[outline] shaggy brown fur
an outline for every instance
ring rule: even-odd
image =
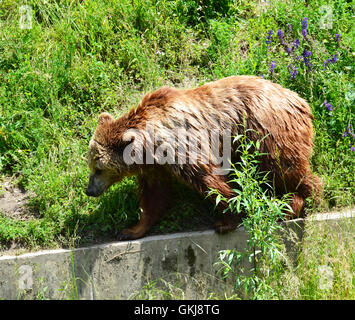
[[[217,189],[222,195],[229,197],[234,194],[227,182],[228,176],[217,175],[214,170],[220,166],[215,161],[206,162],[203,157],[208,151],[196,155],[196,150],[210,145],[209,139],[203,139],[200,144],[201,129],[220,130],[219,140],[222,146],[222,135],[230,127],[232,137],[245,130],[240,124],[245,124],[250,138],[257,141],[266,136],[261,143],[260,152],[265,153],[260,166],[263,171],[270,171],[278,194],[289,192],[295,193],[290,204],[296,217],[303,213],[304,202],[306,198],[319,196],[321,183],[318,177],[312,174],[309,161],[313,145],[313,136],[312,115],[309,105],[295,93],[269,81],[250,76],[234,76],[208,83],[198,88],[181,90],[165,87],[145,95],[138,107],[115,121],[108,113],[100,114],[98,127],[90,143],[89,162],[92,172],[87,195],[98,196],[111,185],[128,175],[137,175],[140,186],[142,214],[139,223],[132,228],[124,230],[119,239],[134,239],[144,236],[149,229],[159,218],[162,212],[166,210],[169,204],[170,190],[170,177],[175,177],[193,187],[205,196],[210,188]],[[196,142],[195,150],[187,149],[187,159],[194,156],[198,158],[195,163],[178,163],[178,151],[174,156],[175,161],[158,164],[169,148],[170,141],[182,140],[173,129],[187,128]],[[130,142],[128,138],[129,129],[139,130],[140,135],[134,135],[134,142],[147,143],[141,154],[136,154],[137,159],[146,159],[149,147],[158,149],[157,141],[163,141],[166,146],[165,153],[153,154],[154,164],[128,164],[123,161],[123,151]],[[236,227],[236,219],[227,215],[215,226],[220,233]],[[146,127],[147,123],[154,123],[154,133],[157,138],[153,140]],[[233,145],[231,149],[236,150],[237,145]]]

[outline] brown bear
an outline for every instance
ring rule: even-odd
[[[179,89],[164,87],[145,95],[139,106],[118,119],[114,119],[107,113],[102,113],[99,117],[97,130],[90,142],[88,162],[91,170],[88,188],[85,193],[89,196],[99,196],[108,188],[126,176],[136,175],[141,192],[140,205],[142,210],[138,224],[121,232],[119,236],[120,240],[136,239],[144,236],[169,205],[172,179],[177,179],[192,187],[205,196],[209,190],[214,189],[227,198],[232,196],[234,192],[228,182],[228,163],[237,161],[236,145],[233,141],[233,137],[247,130],[249,139],[260,140],[260,152],[264,153],[260,163],[261,171],[270,171],[275,190],[278,194],[293,193],[291,204],[294,218],[302,215],[306,198],[319,196],[321,183],[320,179],[312,174],[309,161],[311,156],[313,144],[313,130],[311,110],[307,102],[297,94],[270,81],[251,76],[232,76],[191,89]],[[237,224],[237,216],[223,213],[222,220],[215,225],[218,232],[224,232],[235,228]],[[219,209],[224,209],[223,204]]]

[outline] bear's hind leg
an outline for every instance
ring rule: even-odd
[[[303,217],[304,200],[305,199],[300,196],[296,194],[295,193],[292,197],[290,204],[291,208],[293,212],[291,213],[288,212],[286,216],[286,219],[293,219]]]
[[[295,194],[293,194],[290,205],[292,209],[293,213],[287,216],[288,219],[303,218],[305,214],[304,208],[305,210],[306,198],[316,203],[319,199],[321,193],[322,185],[322,181],[315,175],[310,172],[302,179],[300,184],[296,189]]]
[[[207,192],[211,189],[217,190],[219,194],[223,196],[228,199],[236,194],[234,192],[230,187],[227,182],[227,176],[221,175],[205,174],[197,181],[195,185],[199,192],[205,196]],[[222,216],[221,217],[214,226],[214,229],[219,233],[225,233],[232,230],[236,229],[240,221],[239,215],[230,213],[230,211],[224,212],[228,205],[223,202],[218,202],[217,209]],[[208,199],[214,203],[216,203],[216,199],[217,195],[211,195]]]

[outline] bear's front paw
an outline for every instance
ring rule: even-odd
[[[135,232],[134,228],[130,229],[125,229],[120,232],[117,236],[118,241],[133,240],[140,238],[144,236],[144,233],[142,232]]]
[[[124,230],[123,230],[117,235],[117,239],[120,241],[131,240],[135,239],[134,235],[131,233],[126,229]]]

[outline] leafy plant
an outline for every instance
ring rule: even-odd
[[[234,142],[238,144],[237,152],[241,158],[236,164],[232,164],[230,182],[236,195],[228,199],[219,194],[217,190],[211,190],[210,194],[217,194],[217,204],[221,201],[228,205],[224,211],[228,210],[233,214],[245,214],[241,224],[249,236],[245,250],[241,251],[235,250],[221,250],[218,263],[221,267],[220,272],[224,278],[232,275],[235,280],[235,289],[242,292],[243,298],[260,299],[273,298],[276,294],[272,287],[273,275],[282,263],[282,252],[283,244],[278,238],[279,232],[283,229],[279,223],[291,209],[287,202],[288,194],[279,199],[270,192],[271,186],[268,177],[268,173],[262,172],[258,169],[259,157],[263,155],[259,150],[260,146],[260,140],[253,142],[247,136],[248,128],[244,133],[235,137]],[[246,261],[248,270],[250,267],[250,273],[245,271]]]

